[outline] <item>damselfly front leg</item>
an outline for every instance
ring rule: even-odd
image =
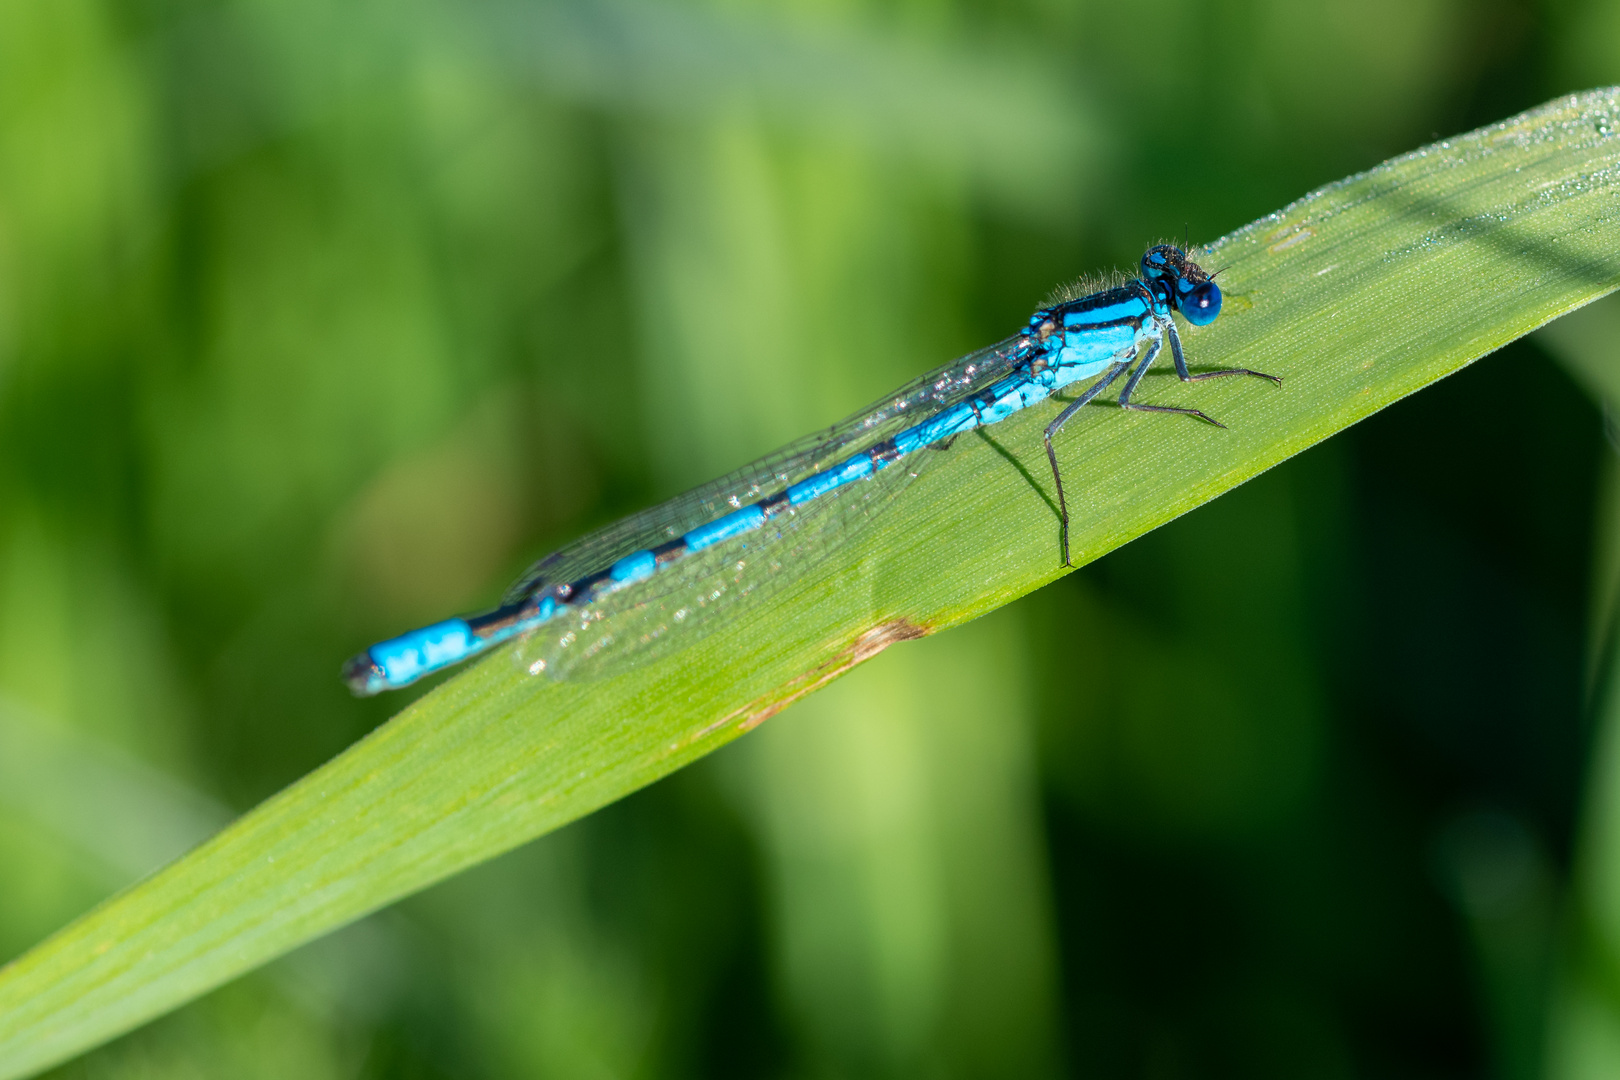
[[[1150,405],[1131,402],[1130,397],[1161,351],[1162,335],[1153,338],[1151,345],[1132,373],[1117,400],[1122,409],[1140,411],[1188,415],[1225,429],[1225,425],[1198,409],[1178,407]],[[1172,336],[1172,352],[1175,357],[1180,357],[1179,340]],[[1174,336],[1173,322],[1169,326],[1170,332]]]
[[[1173,322],[1167,320],[1166,326],[1171,346],[1173,360],[1179,379],[1184,382],[1190,382],[1235,375],[1247,375],[1259,377],[1271,381],[1280,387],[1283,378],[1249,369],[1240,368],[1222,369],[1195,374],[1189,373],[1177,331]]]

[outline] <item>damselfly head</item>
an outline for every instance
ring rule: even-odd
[[[1191,258],[1188,252],[1173,244],[1161,243],[1149,248],[1142,258],[1142,273],[1147,280],[1155,280],[1167,277],[1186,279],[1196,284],[1208,279],[1209,275]]]
[[[1222,303],[1221,291],[1208,274],[1180,248],[1172,244],[1158,244],[1148,249],[1141,260],[1144,279],[1162,283],[1172,303],[1191,324],[1199,326],[1208,325],[1219,315]]]
[[[1155,280],[1174,274],[1176,266],[1185,261],[1185,256],[1179,248],[1169,244],[1160,244],[1150,247],[1144,254],[1141,261],[1142,273],[1147,280]]]

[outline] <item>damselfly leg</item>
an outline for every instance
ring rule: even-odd
[[[1178,334],[1172,321],[1167,327],[1175,369],[1181,381],[1190,382],[1235,375],[1250,375],[1268,380],[1279,386],[1282,385],[1282,378],[1261,372],[1243,368],[1222,369],[1194,374],[1189,373]]]
[[[1121,409],[1149,412],[1178,414],[1191,416],[1224,429],[1225,425],[1200,410],[1192,408],[1150,405],[1132,402],[1130,397],[1161,351],[1162,337],[1155,337],[1146,353],[1137,365],[1118,398]],[[1179,355],[1179,342],[1173,337],[1172,355]],[[1174,326],[1170,323],[1169,332],[1174,335]]]
[[[1061,412],[1046,428],[1044,438],[1046,450],[1053,473],[1058,499],[1061,527],[1061,543],[1062,565],[1070,565],[1069,554],[1069,520],[1060,472],[1053,444],[1053,437],[1078,410],[1099,395],[1129,367],[1129,361],[1122,361],[1111,366],[1104,375],[1090,386]]]

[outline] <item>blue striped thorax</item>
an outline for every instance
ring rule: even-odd
[[[1044,308],[1032,315],[1028,332],[1036,345],[1050,350],[1053,336],[1063,335],[1063,348],[1071,347],[1077,338],[1124,325],[1139,330],[1150,318],[1168,319],[1172,311],[1178,311],[1194,326],[1208,325],[1218,317],[1222,304],[1222,293],[1208,273],[1176,246],[1165,244],[1150,247],[1141,260],[1142,278],[1117,287]]]

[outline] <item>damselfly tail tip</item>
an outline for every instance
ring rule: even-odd
[[[356,698],[374,696],[387,688],[387,679],[385,671],[373,659],[368,649],[346,661],[342,669],[342,678]]]

